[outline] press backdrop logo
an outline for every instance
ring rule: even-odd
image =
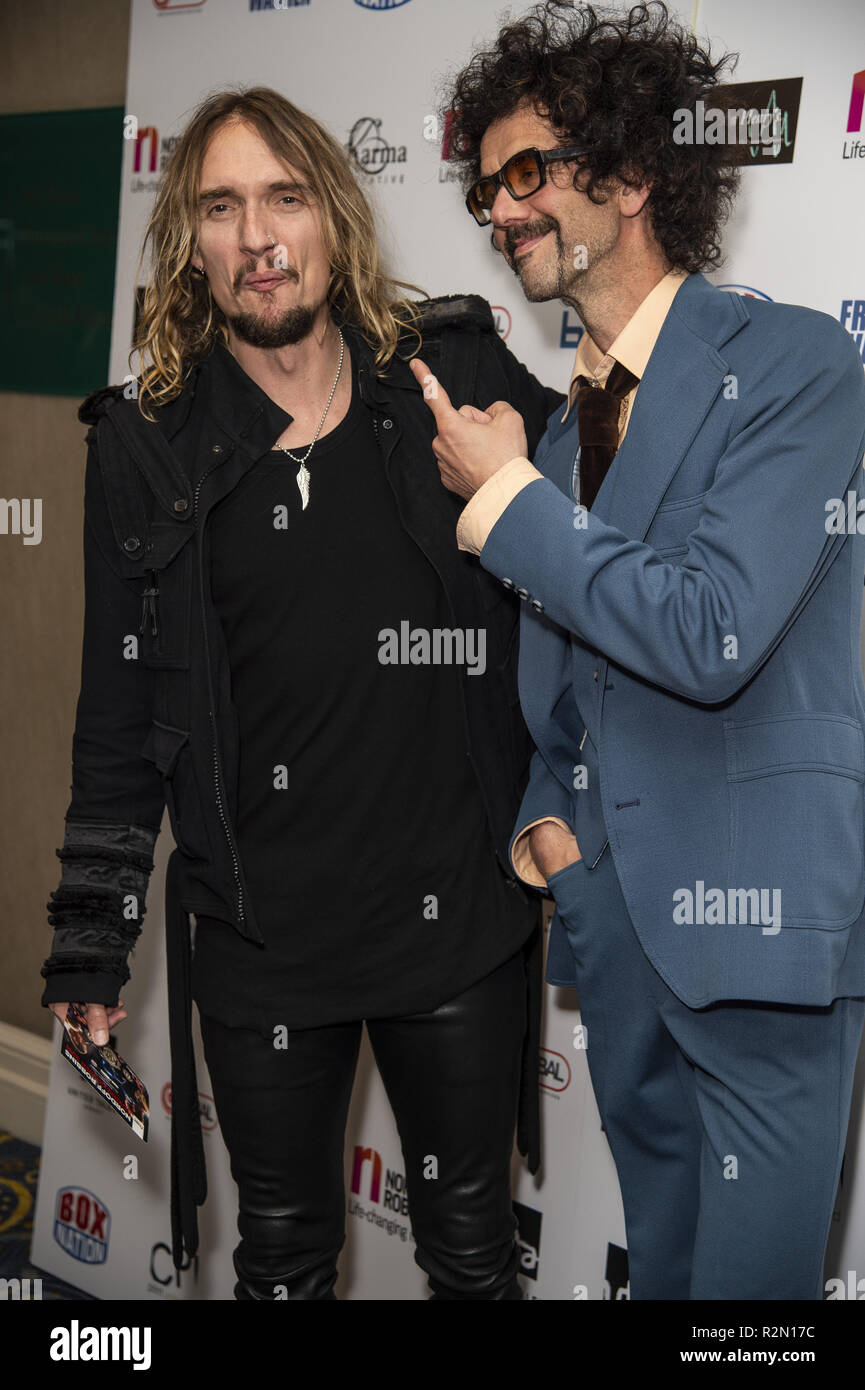
[[[155,125],[142,123],[133,113],[124,117],[124,137],[133,143],[133,174],[138,176],[131,181],[131,192],[156,191],[159,185],[158,175],[163,173],[170,157],[179,140],[179,135],[160,138],[158,129]]]
[[[450,109],[445,112],[438,175],[438,184],[459,184],[460,176],[458,169],[450,164],[454,154],[452,142],[455,113]]]
[[[404,173],[396,166],[405,165],[407,158],[407,150],[405,145],[392,144],[382,132],[382,119],[364,115],[355,122],[351,129],[346,147],[351,159],[362,172],[376,178],[378,182],[404,183]]]
[[[373,1148],[357,1145],[354,1149],[352,1166],[351,1189],[347,1204],[348,1215],[381,1229],[389,1236],[397,1235],[404,1242],[413,1240],[409,1220],[399,1221],[399,1216],[408,1218],[409,1211],[405,1173],[384,1166],[380,1153]],[[368,1201],[373,1205],[364,1205]]]
[[[351,1192],[358,1196],[368,1195],[369,1200],[401,1215],[408,1215],[408,1204],[405,1174],[390,1168],[384,1168],[380,1154],[370,1147],[355,1146],[352,1169]]]
[[[865,361],[865,298],[846,300],[842,301],[839,319],[841,323],[853,337],[863,361]]]
[[[730,283],[717,285],[717,288],[746,297],[756,298],[768,302],[772,302],[771,297],[756,288],[742,284]]]
[[[384,11],[389,11],[400,7],[408,3],[410,0],[355,0],[355,4],[367,10]]]
[[[539,1083],[541,1088],[547,1091],[561,1093],[569,1086],[571,1078],[571,1069],[566,1057],[551,1049],[541,1048],[539,1052]]]
[[[865,118],[865,69],[853,74],[847,124],[847,135],[859,135],[863,130],[863,118]],[[844,140],[842,155],[843,159],[865,158],[865,140],[854,138]]]
[[[723,85],[718,90],[731,97],[737,114],[735,143],[730,143],[730,149],[738,151],[740,165],[779,165],[793,162],[803,77]],[[759,119],[756,124],[747,120],[750,112],[765,113],[765,127],[770,133],[769,141],[761,140]],[[706,131],[706,143],[727,143],[716,138],[710,140]],[[725,135],[729,135],[729,118]],[[744,129],[746,140],[740,139]]]
[[[210,1132],[217,1128],[218,1121],[215,1109],[215,1104],[212,1097],[198,1091],[198,1109],[201,1128],[205,1132]],[[167,1082],[161,1089],[161,1099],[163,1108],[167,1116],[172,1116],[172,1090],[171,1083]]]
[[[368,1176],[368,1184],[366,1195],[374,1202],[378,1203],[380,1199],[382,1168],[382,1160],[378,1152],[369,1147],[355,1146],[354,1153],[351,1184],[351,1190],[354,1195],[362,1195],[362,1185],[365,1166],[369,1163]]]
[[[104,1263],[107,1257],[110,1231],[110,1215],[103,1203],[91,1192],[80,1187],[68,1186],[58,1190],[56,1201],[53,1236],[55,1240],[68,1255],[81,1262],[94,1265]]]
[[[505,306],[491,306],[495,327],[498,334],[503,340],[507,339],[510,333],[512,325],[512,318],[510,312]]]
[[[151,1246],[149,1264],[149,1279],[147,1285],[147,1293],[167,1300],[179,1298],[184,1284],[198,1285],[198,1255],[189,1257],[184,1251],[179,1268],[174,1267],[171,1244],[165,1241],[157,1241]]]

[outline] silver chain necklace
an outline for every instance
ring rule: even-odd
[[[294,462],[300,464],[296,479],[302,501],[302,510],[306,509],[309,499],[310,473],[306,466],[306,461],[309,457],[322,428],[333,398],[340,376],[343,363],[345,343],[340,328],[337,329],[340,341],[340,355],[337,371],[326,406],[312,441],[303,457],[299,458],[284,446],[277,443],[274,447],[284,453]]]

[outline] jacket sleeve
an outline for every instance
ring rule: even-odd
[[[551,771],[539,750],[535,748],[530,765],[530,778],[523,797],[509,846],[509,857],[516,873],[524,882],[543,887],[546,881],[535,864],[527,845],[518,844],[530,827],[546,819],[563,824],[574,834],[573,819],[570,797],[560,781]]]
[[[504,399],[522,416],[527,436],[527,455],[531,460],[546,429],[550,414],[564,406],[567,397],[560,392],[544,386],[538,381],[507,347],[497,333],[492,333],[493,350],[506,377],[508,389]]]
[[[153,673],[140,659],[138,636],[143,582],[122,577],[109,561],[113,539],[98,461],[95,429],[90,431],[85,479],[84,526],[84,573],[85,607],[81,676],[73,741],[71,802],[66,813],[64,845],[57,853],[62,865],[60,882],[47,906],[55,929],[51,953],[40,971],[46,982],[41,1002],[76,1001],[115,1004],[122,985],[130,978],[127,957],[140,933],[154,845],[164,812],[163,776],[140,752],[152,723]]]
[[[508,575],[543,602],[547,616],[627,670],[685,698],[710,703],[728,700],[760,669],[803,608],[847,537],[827,532],[827,498],[844,498],[849,487],[862,494],[861,456],[865,442],[865,382],[855,344],[830,321],[826,329],[816,314],[806,356],[756,362],[754,378],[740,394],[740,416],[718,466],[684,556],[669,564],[651,546],[629,537],[589,512],[585,528],[574,529],[572,503],[548,477],[532,481],[511,501],[489,533],[479,558],[486,569],[500,577]]]

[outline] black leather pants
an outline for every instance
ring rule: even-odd
[[[510,1163],[515,1129],[521,1049],[526,1023],[526,984],[522,950],[511,959],[456,998],[428,1013],[366,1021],[370,1040],[401,1138],[416,1261],[426,1273],[435,1299],[521,1300],[510,1188]],[[275,1048],[273,1038],[201,1015],[201,1033],[217,1111],[239,1194],[239,1243],[234,1252],[237,1300],[335,1299],[336,1261],[345,1239],[344,1133],[363,1024],[359,1021],[287,1033],[287,1048]],[[364,1175],[364,1198],[369,1193],[371,1159]]]

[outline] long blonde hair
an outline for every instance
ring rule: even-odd
[[[151,251],[151,271],[144,289],[142,308],[130,357],[138,350],[142,364],[139,409],[151,421],[144,402],[163,405],[180,394],[192,365],[210,353],[218,340],[228,343],[228,327],[205,279],[193,273],[190,258],[197,238],[200,171],[208,142],[219,127],[233,117],[253,126],[275,156],[294,167],[316,198],[331,274],[326,298],[338,321],[354,324],[375,349],[376,366],[387,365],[405,327],[417,334],[418,306],[398,291],[411,291],[428,298],[418,286],[389,277],[382,269],[372,208],[353,174],[347,153],[320,123],[271,88],[257,87],[222,91],[201,102],[170,156],[144,238],[139,269],[149,244]]]

